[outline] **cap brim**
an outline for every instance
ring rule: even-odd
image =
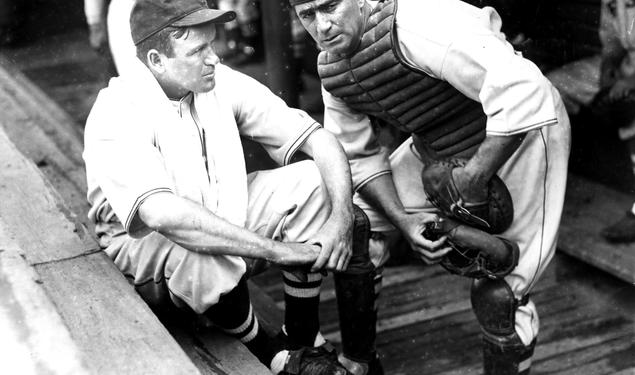
[[[179,27],[192,26],[207,23],[224,23],[232,21],[236,18],[236,13],[232,11],[226,11],[214,9],[204,8],[206,9],[200,9],[172,23],[171,26]]]

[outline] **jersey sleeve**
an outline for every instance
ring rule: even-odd
[[[165,169],[162,157],[158,149],[154,144],[153,133],[123,114],[131,112],[120,110],[114,110],[98,100],[87,121],[85,133],[85,145],[83,156],[85,161],[88,183],[89,197],[100,189],[126,231],[133,237],[141,237],[151,231],[138,217],[137,212],[140,206],[149,196],[161,192],[172,192],[173,188],[170,177]],[[103,202],[89,202],[93,204],[103,204]]]
[[[444,79],[468,96],[479,100],[487,117],[486,132],[490,135],[507,136],[526,132],[545,126],[557,124],[553,91],[550,83],[533,63],[514,52],[510,45],[496,37],[478,36],[467,36],[454,42],[448,51],[442,74]]]
[[[221,96],[227,95],[231,97],[231,101],[240,135],[261,144],[272,158],[280,165],[286,165],[290,163],[294,155],[312,133],[322,126],[302,110],[288,107],[285,102],[273,93],[267,87],[250,77],[223,66],[218,67],[224,69],[223,74],[224,81],[220,82],[218,89]]]
[[[405,1],[407,12],[397,14],[400,46],[408,60],[432,76],[446,81],[468,97],[481,103],[487,118],[486,132],[490,135],[511,135],[525,132],[541,127],[557,123],[555,107],[556,100],[552,86],[533,63],[516,53],[500,31],[501,23],[500,17],[493,8],[487,7],[480,9],[455,0],[422,0],[421,2]],[[417,13],[413,7],[422,6],[435,4],[435,12],[426,12],[430,22],[424,22],[411,15]]]
[[[391,169],[388,161],[387,152],[380,145],[373,129],[370,119],[366,115],[355,112],[342,101],[332,95],[322,88],[322,95],[325,107],[324,122],[325,129],[333,133],[341,144],[348,158],[351,169],[353,186],[354,190],[358,190],[371,180],[381,175],[391,173]]]

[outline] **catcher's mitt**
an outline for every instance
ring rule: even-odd
[[[464,166],[467,161],[462,159],[437,160],[429,164],[422,171],[422,180],[425,194],[433,205],[440,210],[443,215],[452,218],[490,233],[500,233],[504,231],[511,225],[513,218],[513,205],[510,193],[502,180],[496,175],[488,182],[487,201],[473,202],[466,201],[456,187],[452,174],[453,168]]]
[[[437,222],[427,223],[423,236],[434,241],[444,235],[448,238],[447,242],[454,249],[443,257],[440,264],[451,273],[472,278],[483,278],[500,279],[507,275],[517,266],[519,258],[519,250],[516,244],[508,240],[485,232],[449,219],[443,219]]]

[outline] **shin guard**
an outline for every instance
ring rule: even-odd
[[[527,303],[527,297],[520,300],[516,299],[510,287],[504,280],[480,279],[474,280],[471,293],[471,300],[473,309],[483,331],[483,349],[484,371],[485,375],[515,375],[519,374],[528,375],[536,339],[528,347],[523,344],[515,330],[515,314],[518,307]]]
[[[484,371],[485,375],[528,375],[530,371],[532,357],[537,339],[533,340],[529,346],[525,346],[516,333],[508,338],[494,337],[484,334],[483,339],[483,349]]]
[[[337,299],[343,350],[344,356],[348,359],[359,363],[366,368],[369,363],[374,367],[369,373],[381,374],[381,366],[378,360],[375,346],[377,313],[375,305],[375,268],[370,259],[368,251],[368,243],[370,232],[370,226],[367,217],[361,209],[355,206],[355,223],[353,233],[353,254],[346,271],[334,274],[335,288]]]

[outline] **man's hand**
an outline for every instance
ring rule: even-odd
[[[316,236],[312,237],[311,243],[319,243],[321,246],[321,250],[317,259],[310,269],[315,272],[324,268],[334,271],[344,271],[347,267],[352,255],[352,245],[353,213],[346,209],[344,213],[333,215],[328,220],[322,227]]]
[[[98,52],[101,53],[105,52],[105,48],[107,48],[108,37],[106,23],[105,21],[101,21],[94,24],[89,25],[89,42],[91,47]]]
[[[426,223],[436,222],[440,218],[435,214],[420,212],[422,213],[408,214],[401,217],[399,221],[399,228],[411,247],[413,251],[417,252],[425,263],[430,264],[439,262],[452,248],[445,244],[447,237],[443,236],[437,240],[430,240],[424,237],[423,233],[426,227]]]
[[[312,133],[301,148],[303,152],[312,157],[319,171],[331,202],[332,210],[330,217],[309,242],[321,244],[321,254],[311,268],[313,272],[324,268],[336,271],[342,271],[346,269],[352,255],[352,236],[353,218],[351,177],[349,164],[342,147],[333,134],[323,129],[318,129]]]

